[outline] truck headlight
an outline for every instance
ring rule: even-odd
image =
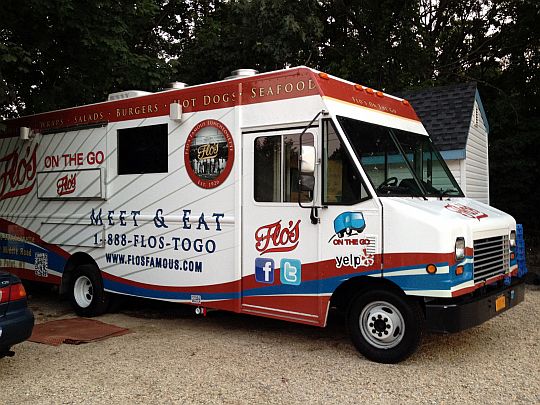
[[[510,247],[513,248],[516,246],[516,231],[514,230],[513,229],[510,233],[509,241],[510,243]]]
[[[459,237],[456,239],[455,248],[455,257],[456,261],[460,261],[464,259],[465,257],[465,240],[463,237]]]

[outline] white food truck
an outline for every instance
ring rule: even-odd
[[[130,91],[112,94],[108,101],[5,121],[0,136],[0,266],[24,279],[59,285],[61,293],[69,294],[77,314],[92,317],[106,312],[112,293],[195,305],[199,312],[212,308],[325,327],[330,307],[345,311],[353,344],[370,360],[391,363],[403,360],[417,348],[424,330],[450,333],[480,324],[524,300],[524,286],[517,277],[515,219],[501,211],[465,197],[408,101],[304,67],[262,74],[242,69],[224,81],[151,93]]]

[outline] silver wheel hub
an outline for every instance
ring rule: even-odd
[[[388,302],[380,301],[369,303],[365,306],[360,315],[359,324],[361,333],[368,343],[377,348],[384,349],[392,348],[398,345],[401,341],[404,335],[405,329],[405,323],[403,317],[397,308]]]
[[[93,297],[93,288],[91,280],[86,276],[82,276],[78,277],[74,284],[73,291],[75,300],[78,306],[82,308],[87,308],[92,303]]]

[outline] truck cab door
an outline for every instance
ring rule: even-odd
[[[322,145],[321,172],[322,204],[325,208],[321,210],[319,231],[321,257],[320,261],[321,293],[331,295],[340,284],[354,277],[369,276],[380,277],[382,273],[381,255],[382,251],[382,222],[381,207],[377,198],[371,195],[365,181],[353,161],[342,139],[331,120],[327,119],[322,121]]]
[[[320,324],[326,313],[326,306],[322,307],[319,291],[319,226],[310,220],[310,209],[301,208],[298,203],[299,192],[298,187],[298,156],[300,149],[300,134],[303,129],[288,129],[249,133],[243,132],[242,220],[242,312],[311,324]],[[314,145],[318,138],[318,125],[308,129],[302,136],[303,145]],[[306,205],[312,205],[316,194],[303,191],[300,196]]]

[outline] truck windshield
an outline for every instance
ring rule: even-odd
[[[441,156],[434,147],[428,136],[368,123],[344,117],[338,116],[338,121],[352,146],[363,167],[379,196],[418,196],[441,197],[447,196],[462,197],[463,193]]]

